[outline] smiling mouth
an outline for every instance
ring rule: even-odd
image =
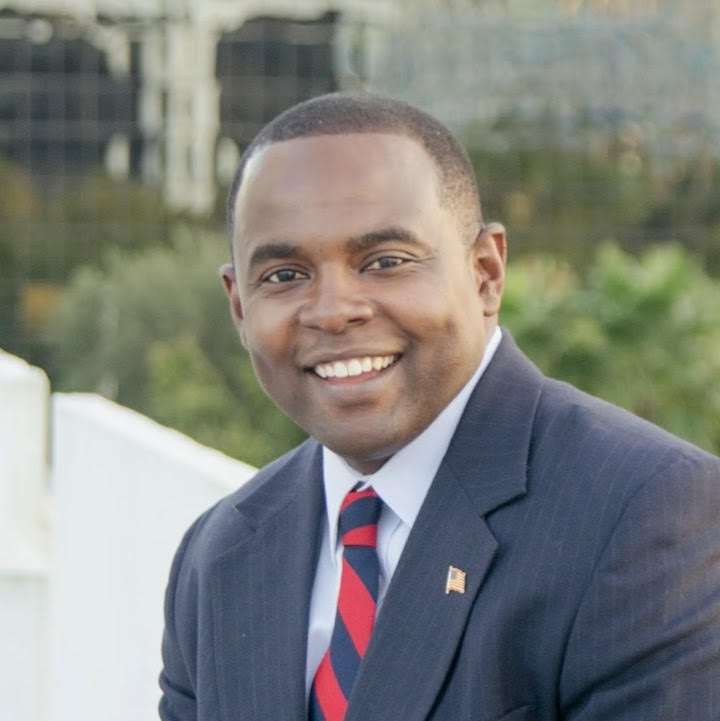
[[[326,363],[322,363],[315,365],[312,369],[315,374],[321,378],[325,379],[354,377],[369,373],[382,371],[392,365],[400,358],[400,354],[390,354],[392,355],[374,356],[367,356],[340,360]]]

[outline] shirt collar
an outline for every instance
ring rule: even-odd
[[[391,457],[379,470],[370,475],[364,476],[348,464],[344,459],[327,448],[323,446],[323,479],[325,494],[330,548],[336,549],[338,516],[343,499],[352,488],[360,482],[367,486],[372,486],[386,505],[408,526],[412,527],[429,488],[449,445],[471,393],[493,357],[502,338],[501,330],[496,327],[487,345],[481,362],[474,374],[454,398],[423,432]]]

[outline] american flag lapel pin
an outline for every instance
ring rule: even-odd
[[[450,565],[448,569],[447,579],[446,580],[445,593],[456,592],[461,594],[465,593],[465,587],[466,573],[461,569]]]

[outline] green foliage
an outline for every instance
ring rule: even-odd
[[[610,244],[600,245],[593,264],[579,276],[568,264],[544,255],[522,259],[510,266],[502,313],[503,323],[511,329],[517,341],[546,374],[566,380],[591,393],[622,406],[717,454],[720,450],[720,283],[708,277],[689,253],[674,245],[654,247],[636,258]]]
[[[510,231],[515,254],[549,252],[567,258],[576,266],[584,266],[593,256],[593,247],[610,237],[623,248],[635,252],[660,241],[675,240],[696,253],[710,272],[720,277],[720,159],[711,151],[699,151],[689,157],[661,157],[647,149],[648,130],[637,124],[608,128],[564,126],[560,119],[549,116],[543,122],[525,123],[515,118],[505,118],[499,127],[473,127],[466,134],[487,217],[504,222]]]
[[[0,257],[5,261],[2,268],[4,276],[19,275],[26,281],[64,282],[75,267],[89,262],[98,264],[109,247],[138,249],[163,242],[171,216],[158,192],[135,181],[115,181],[99,173],[79,178],[68,177],[41,192],[34,186],[26,172],[5,162],[0,162],[0,185],[5,189],[0,204],[0,220],[3,230],[0,240]]]
[[[708,271],[720,277],[720,159],[711,152],[697,152],[693,157],[661,157],[651,152],[652,127],[612,116],[598,126],[591,112],[573,119],[561,118],[550,109],[539,117],[529,118],[515,112],[501,118],[491,127],[473,126],[466,134],[488,218],[503,221],[509,229],[514,258],[528,253],[549,252],[570,260],[574,267],[584,268],[593,256],[593,248],[607,238],[614,238],[622,248],[636,253],[654,242],[672,239],[697,253]],[[135,180],[117,181],[96,172],[85,177],[58,177],[36,185],[24,170],[0,161],[0,320],[0,345],[43,367],[54,377],[54,358],[43,341],[42,329],[54,307],[55,287],[62,287],[76,268],[86,265],[102,267],[108,249],[140,250],[169,244],[175,226],[187,221],[165,207],[160,190]],[[209,221],[221,226],[221,217]]]
[[[623,239],[630,230],[639,231],[651,209],[653,197],[649,186],[654,182],[650,167],[642,164],[629,173],[620,158],[599,156],[573,150],[516,148],[500,153],[475,150],[471,153],[487,215],[506,224],[510,232],[513,246],[519,253],[543,251],[561,254],[576,264],[585,264],[595,244],[610,237]]]
[[[52,359],[38,329],[44,325],[53,308],[52,286],[62,286],[77,267],[84,265],[100,266],[109,248],[139,249],[165,242],[172,217],[166,208],[158,191],[134,181],[116,181],[97,173],[82,177],[55,178],[54,185],[35,185],[26,171],[9,163],[0,161],[0,186],[3,190],[0,207],[0,340],[6,349],[16,352],[53,373]],[[33,299],[31,315],[26,310],[28,297]]]
[[[220,235],[180,233],[170,248],[153,248],[133,254],[116,251],[109,255],[103,268],[82,268],[65,291],[48,338],[55,353],[56,387],[62,390],[95,390],[249,463],[262,464],[296,444],[304,436],[268,399],[256,383],[249,359],[243,351],[231,321],[217,271],[227,254],[226,242]]]
[[[303,433],[272,405],[254,379],[252,368],[232,325],[216,270],[226,257],[226,242],[219,234],[183,232],[166,248],[149,249],[135,254],[113,252],[102,268],[80,270],[66,291],[51,331],[59,389],[96,390],[243,460],[260,465],[300,442]],[[625,407],[716,453],[720,450],[720,283],[708,277],[689,253],[674,245],[655,247],[637,259],[611,244],[604,244],[581,272],[547,254],[521,257],[510,265],[501,319],[524,350],[548,373]]]
[[[26,220],[33,217],[40,210],[40,204],[28,173],[0,158],[0,175],[3,191],[0,195],[0,218],[7,220]]]
[[[720,160],[709,152],[682,159],[659,158],[646,152],[641,125],[602,132],[588,125],[570,133],[551,114],[535,125],[510,117],[489,129],[476,128],[469,141],[487,217],[505,222],[509,231],[513,258],[502,317],[520,343],[548,374],[553,375],[630,409],[707,448],[720,452],[720,300],[718,288],[687,252],[671,246],[642,251],[658,240],[675,239],[696,253],[709,272],[720,276]],[[165,208],[159,192],[133,181],[117,182],[99,175],[65,180],[40,192],[24,171],[0,162],[0,299],[0,344],[45,367],[58,389],[96,390],[244,460],[260,465],[300,441],[303,434],[274,407],[258,386],[229,319],[216,270],[226,256],[225,240],[194,224],[195,238],[180,218]],[[51,323],[55,294],[72,275]],[[615,238],[619,246],[601,245],[606,238]]]
[[[717,157],[709,153],[701,153],[695,156],[676,162],[667,177],[666,183],[654,193],[651,207],[643,221],[642,228],[647,239],[672,237],[686,247],[692,249],[703,259],[705,267],[716,276],[720,276],[720,162]]]
[[[167,208],[158,189],[153,188],[134,180],[117,181],[97,172],[78,179],[65,178],[63,183],[55,188],[49,199],[45,216],[49,225],[54,228],[57,243],[63,248],[63,270],[66,275],[78,265],[91,261],[100,262],[107,248],[140,249],[167,241],[167,229],[173,217]]]

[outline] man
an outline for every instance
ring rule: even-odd
[[[177,553],[167,591],[161,714],[165,720],[451,721],[720,720],[720,467],[716,459],[625,412],[542,376],[498,326],[506,252],[504,227],[483,221],[472,169],[464,151],[443,125],[408,105],[368,95],[330,95],[287,110],[262,131],[244,155],[229,201],[233,263],[221,269],[232,316],[261,384],[276,403],[312,436],[306,443],[259,472],[255,479],[205,513],[188,531]],[[373,506],[351,527],[347,513]]]

